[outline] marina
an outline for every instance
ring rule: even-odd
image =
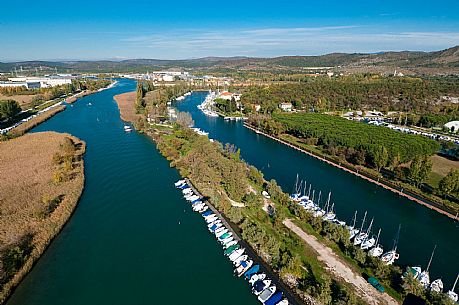
[[[301,304],[290,290],[266,264],[262,260],[246,242],[240,238],[237,232],[238,230],[235,226],[230,224],[226,219],[210,202],[206,201],[200,193],[195,189],[190,180],[185,178],[174,183],[175,187],[181,190],[185,199],[191,204],[193,210],[201,214],[207,225],[209,232],[215,235],[218,241],[223,247],[224,253],[234,265],[234,274],[238,277],[244,278],[252,287],[252,291],[261,303],[275,305]],[[264,283],[263,287],[256,289]],[[200,208],[195,209],[196,205]]]
[[[382,188],[356,176],[336,168],[262,135],[245,128],[243,123],[220,119],[216,120],[209,119],[195,108],[206,96],[207,92],[195,92],[192,96],[176,105],[179,110],[190,112],[197,127],[207,130],[210,137],[224,143],[231,143],[241,149],[241,157],[264,173],[267,180],[274,178],[285,191],[291,191],[294,178],[298,174],[314,186],[316,190],[327,190],[326,194],[331,191],[336,199],[332,211],[340,221],[344,221],[348,225],[352,225],[356,210],[359,216],[356,222],[359,230],[365,210],[368,215],[365,226],[367,230],[371,217],[375,216],[371,238],[375,235],[375,246],[368,251],[374,256],[381,257],[388,263],[394,263],[402,267],[424,262],[435,244],[437,245],[436,255],[442,258],[434,261],[430,269],[433,279],[441,278],[446,288],[452,287],[458,273],[459,245],[454,241],[459,239],[459,227],[455,221]],[[401,224],[401,229],[396,243],[398,229]],[[380,228],[382,233],[376,234]],[[417,242],[422,240],[422,246]],[[318,198],[318,191],[314,198]]]

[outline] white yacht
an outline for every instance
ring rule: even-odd
[[[379,229],[377,237],[376,242],[375,241],[376,246],[369,250],[368,254],[373,257],[378,257],[382,255],[383,253],[383,248],[379,243],[378,245],[381,229]]]

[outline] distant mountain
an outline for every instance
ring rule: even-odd
[[[318,56],[284,56],[272,58],[228,57],[210,57],[181,60],[135,59],[116,61],[63,61],[59,62],[43,61],[29,61],[9,63],[0,63],[0,71],[7,72],[16,69],[34,70],[39,69],[43,71],[56,69],[61,72],[113,72],[152,71],[158,69],[168,69],[175,68],[196,69],[206,71],[217,71],[241,69],[260,70],[279,69],[277,70],[302,69],[308,67],[389,67],[412,68],[459,68],[459,45],[445,50],[433,52],[415,52],[411,51],[391,52],[384,52],[369,54],[355,53],[351,54],[345,53],[334,53]]]

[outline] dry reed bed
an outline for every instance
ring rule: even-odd
[[[12,290],[30,270],[34,262],[38,259],[52,239],[57,235],[71,215],[75,208],[84,186],[84,163],[82,157],[85,151],[85,143],[70,135],[51,132],[29,134],[4,142],[0,142],[0,254],[8,248],[18,243],[21,238],[29,233],[32,237],[30,253],[22,266],[14,276],[2,286],[0,285],[0,304],[2,304]],[[59,166],[52,158],[57,153],[63,153],[62,145],[67,137],[75,143],[76,151],[70,154],[74,156],[71,167],[68,171],[69,178],[59,183],[53,182],[53,175]],[[60,196],[64,198],[51,213],[44,214],[48,207],[46,201]]]
[[[120,116],[123,121],[132,122],[136,122],[140,117],[140,115],[136,113],[135,103],[136,97],[136,92],[134,91],[135,92],[130,92],[114,96],[114,98],[117,104],[120,111]]]

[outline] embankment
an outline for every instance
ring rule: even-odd
[[[52,132],[42,132],[29,134],[0,143],[0,228],[0,275],[0,305],[4,302],[12,291],[30,270],[52,240],[61,230],[72,214],[82,193],[84,186],[84,165],[83,156],[86,147],[84,142],[77,138],[70,135]]]

